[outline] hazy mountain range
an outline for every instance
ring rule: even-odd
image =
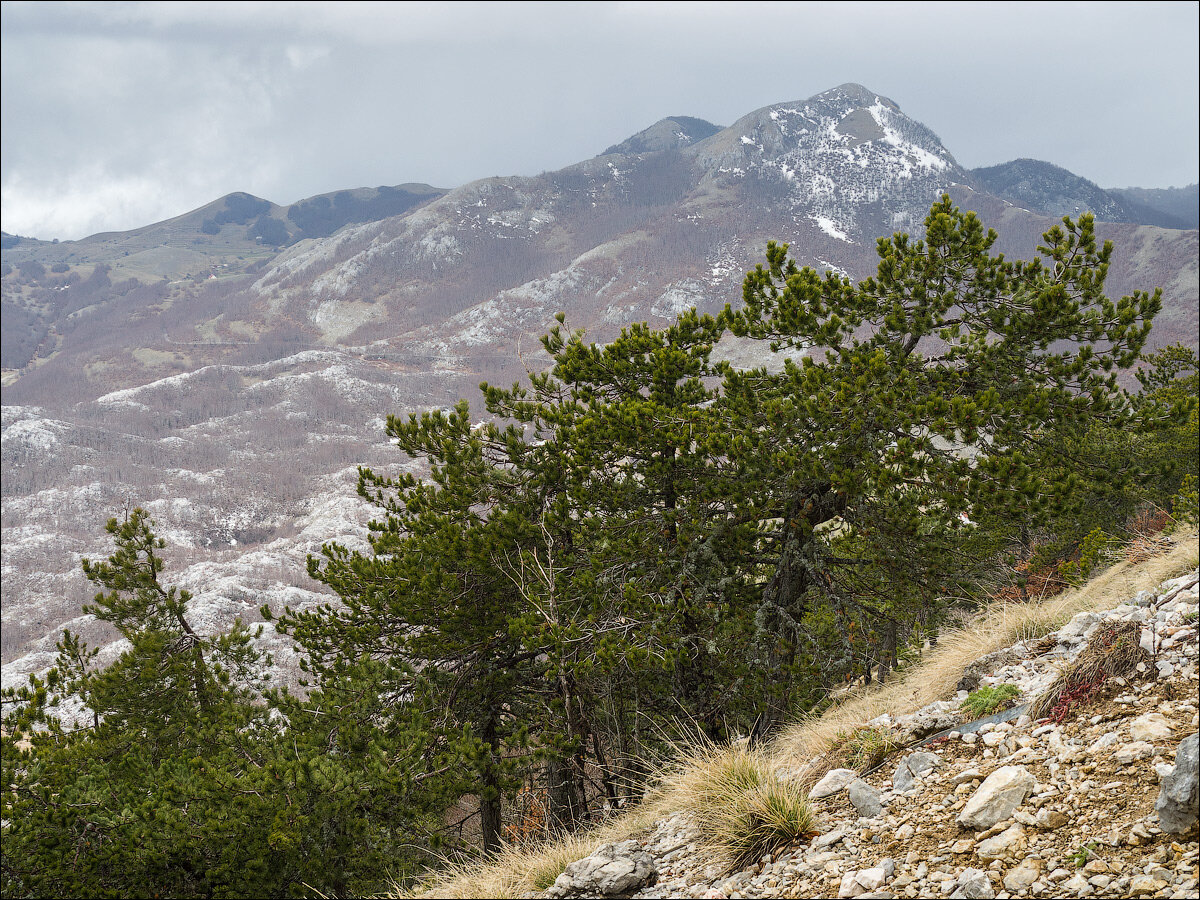
[[[1093,208],[1117,250],[1107,283],[1111,296],[1161,285],[1165,304],[1153,341],[1197,345],[1196,189],[1106,191],[1051,164],[1027,160],[971,171],[963,169],[930,129],[904,115],[893,102],[858,85],[844,85],[808,99],[755,110],[725,129],[685,115],[668,118],[576,165],[532,177],[491,178],[448,190],[413,184],[336,192],[282,207],[246,194],[231,194],[189,214],[132,231],[57,243],[3,237],[3,661],[6,681],[49,664],[55,638],[64,622],[100,642],[108,637],[78,609],[91,594],[79,571],[79,556],[107,554],[102,522],[128,505],[148,507],[175,548],[167,579],[193,590],[207,627],[222,627],[238,615],[255,620],[260,605],[307,604],[321,599],[303,572],[304,555],[326,540],[360,543],[368,511],[353,493],[355,465],[402,466],[382,435],[383,416],[473,399],[478,381],[509,382],[546,362],[537,341],[558,311],[601,341],[635,320],[663,324],[691,305],[712,312],[739,298],[742,275],[761,259],[767,239],[786,241],[799,262],[860,277],[874,270],[876,237],[897,230],[917,232],[931,203],[945,192],[999,230],[1004,253],[1028,257],[1057,217]],[[755,362],[761,351],[730,343],[725,352]],[[289,659],[268,625],[265,640]]]

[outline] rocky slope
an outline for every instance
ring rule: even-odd
[[[1094,183],[1050,163],[1032,159],[1017,159],[1004,164],[970,170],[977,187],[1024,208],[1046,215],[1078,217],[1081,213],[1091,211],[1099,220],[1141,224],[1172,228],[1189,227],[1178,217],[1150,207],[1116,191],[1106,191]]]
[[[1048,638],[1023,642],[982,659],[963,674],[975,684],[1018,686],[1023,706],[979,723],[958,723],[958,702],[939,702],[905,717],[884,716],[866,724],[904,734],[924,734],[955,721],[925,745],[897,753],[877,769],[861,775],[821,756],[779,775],[806,783],[819,813],[819,835],[766,856],[749,868],[730,873],[714,862],[697,838],[696,822],[687,811],[663,820],[638,838],[612,845],[568,867],[545,896],[629,896],[641,898],[854,897],[1195,897],[1200,876],[1197,793],[1198,574],[1195,570],[1101,613],[1083,612]],[[1053,683],[1059,672],[1101,653],[1103,636],[1123,630],[1139,642],[1142,655],[1124,676],[1108,677],[1089,701],[1057,707],[1051,719],[1032,720],[1023,707]]]
[[[1200,184],[1194,183],[1186,186],[1154,189],[1131,187],[1109,189],[1109,193],[1119,196],[1128,202],[1170,217],[1186,228],[1197,228],[1200,224]]]

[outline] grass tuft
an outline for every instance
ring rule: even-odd
[[[1014,699],[1020,695],[1020,689],[1011,684],[1002,684],[994,686],[984,686],[973,692],[960,704],[960,708],[972,719],[978,719],[1010,707]]]
[[[901,746],[895,735],[888,729],[881,727],[859,727],[850,732],[839,732],[834,739],[833,756],[842,760],[845,766],[861,773],[874,768],[884,761],[887,756]]]
[[[816,831],[814,815],[808,803],[803,785],[780,777],[772,760],[765,751],[734,747],[724,747],[706,743],[694,747],[682,761],[670,791],[672,804],[691,810],[702,841],[712,856],[731,869],[742,866]]]
[[[1061,724],[1073,709],[1087,702],[1099,689],[1108,678],[1132,675],[1139,663],[1151,663],[1151,656],[1140,646],[1141,626],[1138,622],[1124,621],[1100,626],[1096,629],[1083,652],[1075,662],[1060,672],[1053,683],[1029,705],[1029,715],[1036,720],[1051,718]]]

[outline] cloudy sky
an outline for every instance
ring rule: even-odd
[[[974,168],[1025,156],[1048,160],[1105,186],[1167,187],[1198,180],[1198,3],[576,3],[4,3],[2,9],[2,200],[5,232],[66,240],[105,230],[128,229],[186,212],[234,189],[284,203],[347,187],[423,182],[446,188],[491,175],[534,174],[589,158],[666,115],[693,115],[725,126],[760,106],[804,98],[844,82],[861,82],[934,130],[963,165]]]

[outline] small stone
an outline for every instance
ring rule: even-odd
[[[968,838],[961,839],[953,843],[950,848],[950,852],[954,854],[963,854],[971,852],[975,846],[975,840]]]
[[[982,859],[991,860],[1000,859],[1012,855],[1025,844],[1025,832],[1022,824],[1014,824],[998,834],[979,843],[975,853]]]
[[[1139,846],[1151,840],[1152,836],[1149,831],[1143,823],[1139,822],[1132,826],[1126,837],[1126,842],[1132,846]]]
[[[1090,885],[1085,877],[1082,873],[1077,873],[1059,886],[1060,890],[1079,896],[1087,896],[1095,892],[1094,886]]]
[[[990,880],[985,872],[976,868],[968,868],[963,870],[955,881],[951,882],[954,886],[950,894],[950,898],[971,898],[971,900],[992,900],[995,896],[995,891]]]
[[[1072,618],[1068,624],[1060,629],[1057,636],[1060,643],[1077,644],[1082,642],[1101,621],[1101,616],[1095,613],[1087,612],[1081,612]]]
[[[1013,892],[1018,892],[1028,890],[1040,876],[1040,860],[1026,860],[1017,867],[1009,871],[1004,877],[1002,882],[1006,890]]]
[[[1130,896],[1142,896],[1156,893],[1168,885],[1168,882],[1149,875],[1140,875],[1132,878],[1129,887]]]
[[[985,829],[1009,818],[1015,810],[1033,790],[1036,784],[1034,776],[1023,766],[1004,766],[989,775],[967,802],[957,818],[958,824],[963,827]]]
[[[882,808],[879,791],[860,779],[858,779],[850,783],[848,791],[850,802],[861,817],[868,818],[874,818],[882,814]]]
[[[1108,732],[1090,744],[1087,748],[1087,752],[1093,755],[1119,743],[1119,736],[1114,732]]]
[[[819,835],[812,840],[810,847],[813,851],[819,851],[831,846],[843,840],[847,832],[843,829],[836,829],[825,834]]]
[[[894,868],[894,862],[889,858],[868,869],[846,873],[841,880],[838,894],[838,898],[856,898],[875,892],[890,878]]]
[[[1144,741],[1136,741],[1131,743],[1123,745],[1113,756],[1114,761],[1121,765],[1129,765],[1135,762],[1153,757],[1154,753],[1153,745]]]
[[[1169,720],[1159,712],[1149,712],[1135,719],[1130,723],[1129,728],[1131,739],[1136,742],[1164,742],[1172,738],[1174,733]]]
[[[1022,809],[1017,809],[1013,814],[1013,819],[1023,825],[1030,827],[1037,827],[1038,823],[1036,816]]]
[[[857,772],[851,769],[839,768],[830,771],[811,789],[809,795],[809,799],[821,799],[835,794],[845,789],[848,785],[859,777]]]
[[[898,792],[905,792],[911,789],[916,777],[943,764],[941,759],[935,754],[923,751],[908,754],[901,762],[895,771],[892,781],[893,789]]]
[[[1156,651],[1156,636],[1153,628],[1149,628],[1143,627],[1140,634],[1139,645],[1149,655],[1153,656]],[[1139,671],[1145,672],[1146,668],[1144,662],[1138,664]]]

